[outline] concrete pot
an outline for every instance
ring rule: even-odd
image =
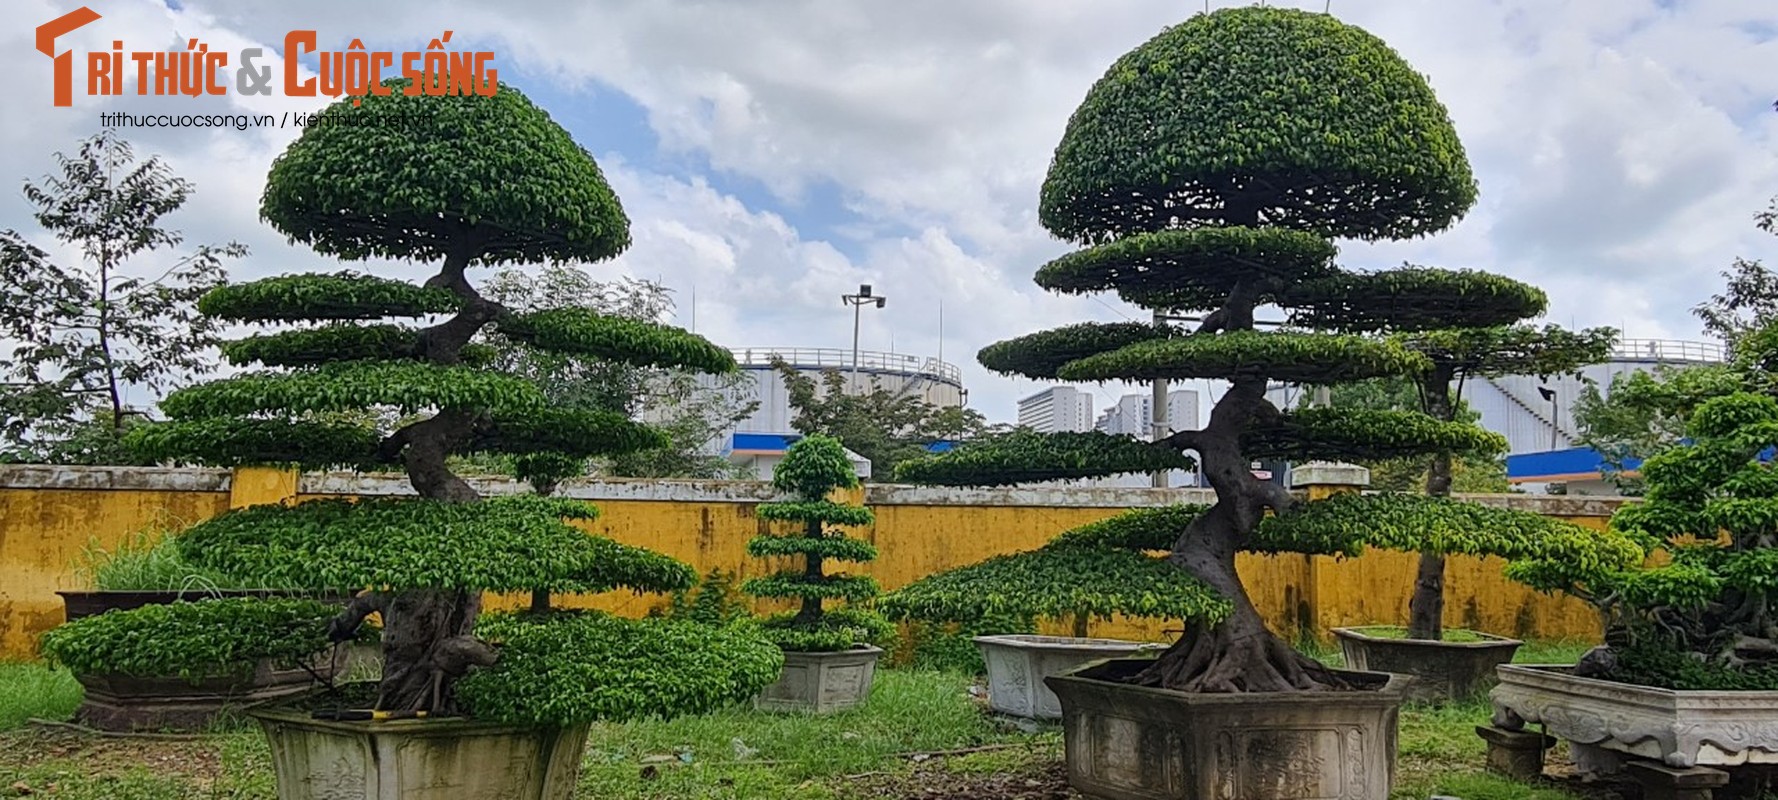
[[[458,718],[375,721],[321,721],[299,711],[261,706],[247,712],[259,721],[270,743],[279,800],[572,800],[591,723],[561,728],[544,728],[481,723]]]
[[[79,674],[75,676],[84,689],[84,700],[76,712],[76,720],[97,729],[115,731],[200,730],[226,709],[242,707],[306,692],[314,687],[314,676],[302,668],[279,668],[273,659],[262,659],[248,672],[199,678],[196,682],[175,676],[142,677],[116,674]],[[316,657],[309,667],[324,680],[344,670],[349,654],[344,647]]]
[[[1045,681],[1061,700],[1064,717],[1065,754],[1070,784],[1082,793],[1105,800],[1387,800],[1392,784],[1399,707],[1404,700],[1398,675],[1343,671],[1338,674],[1370,690],[1345,692],[1283,692],[1240,694],[1197,694],[1134,686],[1120,682],[1153,662],[1143,659],[1118,659],[1095,663]]]
[[[989,705],[993,711],[1017,717],[1055,719],[1062,718],[1062,708],[1055,694],[1044,683],[1044,679],[1102,659],[1134,656],[1145,651],[1165,649],[1166,645],[1119,640],[1030,635],[993,635],[973,637],[983,657],[987,668]]]
[[[1495,683],[1496,667],[1510,662],[1523,641],[1478,633],[1483,642],[1450,642],[1369,636],[1370,627],[1333,628],[1342,649],[1347,667],[1355,670],[1393,673],[1411,676],[1416,680],[1405,687],[1407,700],[1421,702],[1468,699],[1490,688]]]
[[[1616,773],[1625,755],[1653,759],[1675,768],[1778,764],[1778,691],[1678,691],[1570,675],[1572,667],[1560,665],[1504,665],[1497,668],[1499,683],[1491,692],[1494,726],[1510,731],[1521,731],[1527,723],[1541,723],[1545,733],[1571,742],[1577,767],[1594,774]]]
[[[852,708],[861,704],[868,698],[873,684],[875,667],[883,651],[879,648],[866,645],[849,650],[833,652],[785,652],[785,665],[778,681],[765,689],[755,699],[755,708],[771,711],[810,711],[821,714]]]

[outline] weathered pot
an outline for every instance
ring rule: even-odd
[[[1615,771],[1619,753],[1659,760],[1672,767],[1778,764],[1778,691],[1679,691],[1573,676],[1566,665],[1502,665],[1497,669],[1499,683],[1491,692],[1494,726],[1511,731],[1522,730],[1526,723],[1542,723],[1545,733],[1569,741],[1583,755],[1587,772],[1608,773]]]
[[[868,699],[874,680],[875,665],[883,652],[880,648],[866,645],[849,650],[833,652],[785,652],[785,665],[778,681],[764,689],[755,699],[756,708],[771,711],[810,711],[820,714],[856,707]]]
[[[1510,662],[1523,641],[1476,632],[1483,642],[1450,642],[1373,636],[1366,633],[1369,627],[1333,628],[1342,649],[1347,667],[1355,670],[1381,672],[1412,676],[1416,680],[1405,688],[1407,700],[1422,702],[1468,699],[1492,687],[1496,679],[1495,667]]]
[[[65,622],[114,610],[128,610],[151,605],[198,601],[220,598],[247,597],[312,597],[319,602],[344,605],[351,600],[353,594],[344,592],[312,593],[277,590],[193,590],[181,591],[120,591],[114,590],[58,591],[64,602]]]
[[[1018,717],[1056,719],[1062,718],[1061,705],[1055,694],[1043,682],[1046,677],[1060,674],[1097,660],[1133,656],[1145,651],[1163,649],[1167,645],[1119,640],[1030,635],[994,635],[973,637],[983,656],[987,668],[989,706],[996,712]]]
[[[1062,702],[1068,782],[1083,794],[1108,800],[1387,800],[1392,784],[1402,677],[1378,673],[1339,671],[1366,691],[1197,694],[1134,686],[1120,682],[1153,662],[1142,658],[1101,661],[1045,680]]]
[[[456,719],[414,719],[379,721],[321,721],[292,709],[260,706],[247,711],[262,725],[270,744],[279,800],[571,800],[591,723],[561,728],[513,726]]]
[[[318,656],[310,665],[315,674],[300,668],[279,668],[273,659],[260,659],[251,671],[200,678],[196,682],[175,676],[142,677],[114,674],[81,674],[74,676],[84,689],[84,700],[76,712],[76,719],[91,727],[113,731],[200,730],[225,710],[299,694],[314,688],[315,675],[325,679],[344,671],[348,656],[347,648],[338,648],[329,655]]]

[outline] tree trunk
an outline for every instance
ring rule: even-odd
[[[1445,559],[1443,554],[1428,551],[1421,554],[1416,577],[1414,592],[1409,605],[1410,616],[1407,637],[1411,639],[1441,641],[1443,632],[1442,619],[1444,603],[1444,577]],[[1438,420],[1448,422],[1454,420],[1455,412],[1450,395],[1450,385],[1453,375],[1448,367],[1436,369],[1425,378],[1420,389],[1426,413]],[[1429,461],[1425,491],[1429,497],[1449,497],[1452,483],[1452,459],[1449,453],[1437,453]]]
[[[801,599],[801,606],[793,621],[794,626],[812,628],[819,625],[823,615],[822,598],[806,596]],[[813,554],[804,554],[805,563],[804,576],[817,581],[823,577],[823,557]],[[808,538],[819,538],[822,533],[821,523],[817,521],[808,521],[804,536]]]
[[[1087,638],[1089,631],[1089,621],[1090,615],[1085,612],[1076,612],[1073,616],[1073,629],[1072,633],[1075,638]]]

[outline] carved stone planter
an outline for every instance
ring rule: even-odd
[[[1133,656],[1146,651],[1164,649],[1166,645],[1117,640],[1030,635],[995,635],[973,637],[984,658],[988,679],[989,707],[997,713],[1030,718],[1061,719],[1062,708],[1055,694],[1044,683],[1044,679],[1101,659]]]
[[[1678,691],[1572,676],[1571,667],[1555,665],[1503,665],[1497,669],[1500,683],[1491,692],[1494,726],[1511,731],[1522,730],[1527,723],[1541,723],[1548,734],[1571,742],[1577,767],[1596,774],[1616,772],[1624,755],[1656,760],[1675,768],[1778,763],[1778,691]]]
[[[771,711],[810,711],[821,714],[852,708],[862,704],[869,696],[874,680],[875,665],[883,652],[880,648],[867,645],[844,651],[832,652],[785,652],[785,665],[778,681],[762,691],[755,701],[756,708]]]
[[[1382,672],[1412,676],[1416,680],[1405,688],[1409,701],[1428,702],[1468,699],[1490,688],[1496,682],[1496,666],[1509,663],[1522,641],[1479,633],[1479,642],[1454,642],[1419,640],[1372,635],[1375,628],[1356,627],[1332,629],[1342,648],[1347,667],[1355,670]]]
[[[414,719],[368,722],[313,720],[305,712],[261,706],[248,712],[259,721],[270,743],[279,800],[545,800],[570,800],[573,796],[590,724],[561,728],[538,728],[482,723],[460,719]]]
[[[314,676],[302,668],[279,668],[272,659],[262,659],[248,672],[207,677],[193,681],[175,676],[141,677],[112,674],[80,674],[75,677],[85,690],[83,702],[76,712],[76,720],[98,729],[116,731],[200,730],[226,709],[239,708],[308,691],[314,686]],[[344,647],[329,655],[318,656],[309,668],[324,679],[343,671],[349,654]]]
[[[1152,663],[1143,659],[1119,659],[1096,663],[1046,680],[1062,702],[1068,782],[1083,794],[1108,800],[1387,800],[1392,785],[1402,678],[1378,673],[1340,672],[1345,678],[1370,690],[1345,692],[1285,692],[1242,694],[1196,694],[1132,686],[1118,681]]]

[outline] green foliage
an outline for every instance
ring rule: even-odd
[[[335,101],[272,164],[261,203],[261,217],[293,241],[307,244],[319,253],[351,260],[386,258],[434,261],[454,254],[472,236],[479,264],[598,261],[617,255],[629,245],[628,219],[594,159],[518,89],[502,84],[493,96],[406,96],[404,79],[385,81],[390,93]]]
[[[221,590],[246,589],[295,589],[291,586],[245,586],[230,576],[194,565],[183,558],[170,530],[157,526],[136,531],[109,549],[100,548],[94,539],[83,548],[77,570],[93,589],[101,591],[172,591],[200,593]]]
[[[285,373],[247,373],[178,390],[161,402],[163,412],[175,419],[248,415],[267,412],[295,413],[347,411],[387,405],[409,415],[439,408],[494,411],[510,417],[542,410],[546,400],[533,384],[521,379],[467,367],[408,362],[343,362],[322,365],[309,371]]]
[[[1048,546],[1059,549],[1074,547],[1144,551],[1170,551],[1179,537],[1190,524],[1211,507],[1199,504],[1177,504],[1168,506],[1134,509],[1066,531],[1054,538]]]
[[[142,677],[176,676],[195,682],[202,678],[252,670],[257,660],[271,658],[288,667],[328,649],[327,624],[340,609],[311,600],[280,598],[228,598],[143,606],[136,609],[111,611],[69,622],[43,634],[40,650],[51,662],[79,674],[118,674]]]
[[[1747,381],[1736,369],[1723,365],[1697,365],[1681,367],[1660,364],[1651,371],[1635,371],[1614,376],[1605,394],[1588,385],[1577,399],[1572,413],[1580,430],[1580,443],[1598,450],[1618,470],[1630,458],[1645,459],[1679,442],[1684,435],[1686,418],[1698,404],[1710,398],[1728,394],[1747,388]]]
[[[1755,259],[1736,258],[1730,270],[1723,273],[1726,283],[1725,290],[1694,308],[1693,312],[1702,322],[1705,333],[1723,341],[1738,355],[1748,343],[1743,341],[1749,335],[1762,330],[1770,337],[1778,320],[1778,275]],[[1768,234],[1778,235],[1778,197],[1765,210],[1755,216],[1757,227]],[[1769,361],[1763,371],[1772,372]],[[1772,347],[1759,348],[1772,353]]]
[[[293,464],[312,470],[334,467],[360,468],[376,462],[380,433],[362,422],[347,420],[298,420],[228,416],[158,423],[134,429],[124,441],[134,452],[151,462],[192,462],[218,467]]]
[[[777,521],[816,522],[828,525],[851,526],[864,526],[874,523],[874,513],[868,508],[840,504],[825,500],[806,500],[791,502],[777,502],[761,504],[755,511],[761,519]]]
[[[895,626],[880,614],[870,610],[855,608],[825,610],[817,623],[806,624],[798,620],[795,613],[785,613],[772,616],[763,621],[761,628],[764,635],[783,650],[794,652],[836,652],[850,649],[859,644],[870,644],[887,650],[894,647],[896,636]]]
[[[510,414],[502,413],[494,416],[490,425],[479,432],[472,447],[483,450],[508,453],[552,452],[581,457],[632,452],[665,446],[668,442],[665,434],[618,412],[554,407],[544,407]]]
[[[1653,643],[1641,643],[1613,649],[1617,659],[1616,667],[1604,677],[1639,685],[1685,691],[1778,691],[1778,665],[1761,665],[1748,668],[1732,668],[1719,663],[1700,659],[1683,651]]]
[[[1040,332],[999,342],[984,348],[978,354],[978,361],[988,370],[1005,375],[1015,375],[1041,380],[1057,379],[1062,367],[1083,358],[1119,350],[1133,344],[1182,335],[1177,329],[1167,325],[1129,322],[1125,323],[1082,323]]]
[[[897,481],[928,484],[967,486],[990,486],[1063,479],[1081,478],[1195,468],[1196,461],[1180,452],[1144,442],[1132,436],[1090,432],[1039,433],[1026,428],[982,437],[944,453],[900,463],[895,474]]]
[[[1617,339],[1617,330],[1602,327],[1573,332],[1552,324],[1542,327],[1518,325],[1514,326],[1431,330],[1401,337],[1408,347],[1426,355],[1434,364],[1449,370],[1456,379],[1471,376],[1494,377],[1512,375],[1548,376],[1572,373],[1585,366],[1603,363],[1609,359]]]
[[[458,684],[458,692],[472,715],[481,720],[528,725],[567,725],[596,720],[613,722],[706,713],[746,701],[778,678],[783,665],[783,653],[751,625],[714,626],[690,621],[621,618],[597,612],[553,612],[547,615],[495,614],[478,619],[476,635],[500,646],[500,659],[491,667],[473,672]]]
[[[1506,277],[1476,270],[1454,270],[1405,265],[1401,268],[1371,272],[1344,272],[1306,280],[1285,290],[1277,303],[1293,310],[1292,322],[1305,327],[1354,333],[1386,331],[1396,332],[1483,328],[1505,325],[1541,315],[1547,307],[1547,296],[1540,289]]]
[[[1370,411],[1416,412],[1423,408],[1423,392],[1413,381],[1397,377],[1343,384],[1330,387],[1329,395],[1330,407],[1351,412]],[[1352,459],[1370,470],[1371,490],[1401,493],[1422,493],[1426,489],[1430,463],[1425,450],[1415,450],[1410,455],[1382,458],[1370,457]],[[1490,446],[1482,452],[1455,452],[1452,464],[1452,492],[1503,493],[1510,490],[1503,459]],[[1483,429],[1475,427],[1481,416],[1457,397],[1451,408],[1452,423],[1468,426],[1472,436]],[[1311,411],[1310,398],[1306,393],[1296,414]],[[1446,428],[1455,436],[1462,436],[1457,426]],[[1497,444],[1498,440],[1489,435],[1487,440]],[[1377,455],[1376,448],[1371,448],[1370,455]]]
[[[714,568],[693,588],[673,591],[666,607],[650,609],[649,616],[681,621],[691,621],[711,625],[725,625],[749,618],[750,612],[744,603],[735,598],[734,575]]]
[[[198,300],[198,308],[206,316],[230,322],[294,322],[320,320],[371,320],[392,317],[415,317],[454,312],[462,308],[462,299],[448,290],[348,271],[329,274],[297,274],[271,277],[244,283],[218,286]]]
[[[417,330],[395,325],[330,324],[312,328],[253,335],[243,339],[222,343],[221,350],[230,363],[244,366],[255,362],[272,367],[303,366],[338,361],[374,359],[410,359],[422,357]]]
[[[824,560],[861,563],[877,560],[879,553],[875,546],[868,542],[839,535],[828,535],[817,537],[796,535],[792,536],[757,536],[748,542],[747,551],[750,555],[761,557],[790,556],[795,555],[814,556]]]
[[[1229,603],[1212,589],[1163,560],[1129,550],[1087,547],[1071,543],[992,557],[980,563],[929,575],[884,595],[876,605],[893,620],[915,619],[930,622],[965,622],[990,618],[1061,618],[1085,615],[1109,620],[1113,616],[1218,621],[1230,612]]]
[[[726,373],[738,369],[736,361],[728,350],[714,345],[702,337],[679,328],[613,315],[607,315],[585,308],[559,308],[506,316],[499,321],[497,330],[504,335],[542,350],[586,356],[641,367],[678,367],[706,373]]]
[[[772,482],[775,489],[795,495],[805,501],[816,502],[822,501],[836,489],[857,487],[859,483],[855,470],[839,441],[831,436],[816,434],[804,437],[791,445],[782,461],[774,468]],[[793,513],[795,509],[775,509],[784,513]],[[770,514],[762,510],[762,514],[770,518]]]
[[[1221,378],[1263,378],[1284,382],[1317,384],[1423,372],[1430,367],[1430,361],[1395,342],[1349,335],[1240,331],[1216,335],[1198,335],[1142,342],[1069,362],[1056,371],[1062,380],[1131,380]]]
[[[668,557],[588,533],[563,521],[592,519],[596,511],[589,503],[564,499],[514,495],[465,504],[413,498],[309,501],[292,506],[257,506],[231,511],[197,524],[178,537],[182,555],[188,562],[270,585],[321,588],[357,586],[504,591],[544,590],[560,593],[595,593],[623,587],[643,591],[668,591],[692,586],[697,576],[688,566]]]
[[[743,592],[756,597],[791,599],[843,599],[855,602],[868,600],[879,593],[880,588],[875,579],[867,575],[831,575],[809,576],[801,571],[785,571],[749,580],[742,585]]]
[[[1500,557],[1510,560],[1536,559],[1560,562],[1575,574],[1604,574],[1634,567],[1646,556],[1633,540],[1618,533],[1592,530],[1566,521],[1530,512],[1495,507],[1450,498],[1403,494],[1366,494],[1348,493],[1301,505],[1297,510],[1267,520],[1259,529],[1258,550],[1293,551],[1298,541],[1327,542],[1352,541],[1366,546],[1401,551]]]
[[[1119,59],[1092,88],[1069,122],[1043,187],[1040,214],[1044,227],[1061,238],[1087,242],[1201,222],[1241,225],[1260,214],[1273,224],[1349,239],[1406,238],[1443,230],[1464,214],[1475,200],[1476,188],[1464,153],[1445,110],[1421,76],[1377,37],[1328,15],[1290,9],[1247,6],[1201,14],[1168,29]],[[1256,201],[1245,186],[1264,185],[1269,191]]]
[[[1417,411],[1376,410],[1335,406],[1326,408],[1306,408],[1251,425],[1242,435],[1242,452],[1253,458],[1271,458],[1300,461],[1321,460],[1369,460],[1441,452],[1488,458],[1500,456],[1509,448],[1504,436],[1467,422],[1444,422]]]
[[[795,411],[791,426],[803,435],[822,434],[837,438],[844,447],[871,462],[875,476],[890,476],[901,461],[926,455],[928,445],[937,441],[967,439],[978,435],[990,427],[978,411],[957,407],[942,407],[925,401],[913,393],[901,394],[874,384],[867,392],[848,387],[845,375],[837,370],[824,370],[818,381],[779,358],[772,360],[786,386],[789,404]]]
[[[1038,270],[1035,283],[1044,288],[1063,293],[1085,293],[1116,289],[1130,297],[1164,295],[1181,289],[1226,293],[1243,281],[1287,280],[1332,273],[1331,261],[1337,250],[1331,243],[1312,234],[1280,228],[1219,227],[1136,234],[1058,258]]]
[[[1014,616],[991,616],[964,622],[929,622],[910,620],[908,625],[911,648],[911,666],[917,669],[944,670],[972,675],[986,674],[986,665],[979,647],[972,639],[978,635],[1037,634],[1036,620]]]

